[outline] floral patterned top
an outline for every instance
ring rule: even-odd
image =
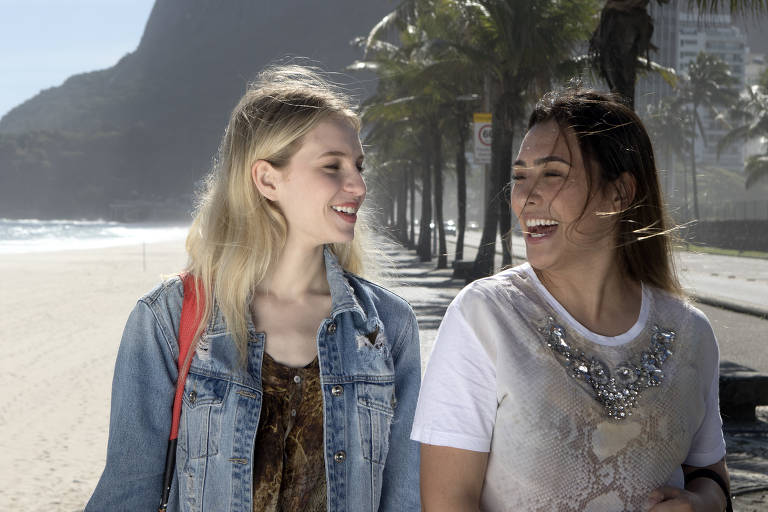
[[[323,448],[323,411],[318,358],[303,368],[293,368],[277,363],[265,351],[262,366],[262,378],[263,396],[255,449],[253,483],[255,512],[281,512],[286,511],[318,512],[326,510],[326,481]]]

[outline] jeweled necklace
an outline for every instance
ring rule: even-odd
[[[661,367],[672,354],[670,348],[676,337],[676,333],[671,330],[665,330],[653,325],[649,349],[640,353],[640,361],[629,361],[619,364],[611,373],[605,364],[598,359],[570,346],[566,341],[565,329],[555,323],[554,318],[549,316],[545,326],[538,328],[544,336],[544,343],[556,354],[556,358],[569,372],[571,376],[589,383],[594,391],[596,400],[602,404],[608,416],[621,421],[630,416],[643,390],[660,385],[664,377]]]

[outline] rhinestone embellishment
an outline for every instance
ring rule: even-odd
[[[566,340],[565,329],[555,323],[554,318],[548,316],[546,325],[538,329],[543,335],[545,345],[555,353],[557,359],[566,369],[572,377],[589,383],[593,389],[597,401],[602,404],[608,416],[618,420],[623,420],[630,416],[642,392],[648,388],[659,386],[665,377],[661,369],[666,360],[672,355],[671,347],[677,335],[673,330],[665,330],[655,325],[653,326],[649,348],[641,353],[639,361],[626,361],[620,364],[611,372],[602,361],[570,346]]]

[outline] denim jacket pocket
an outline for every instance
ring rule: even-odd
[[[180,426],[179,445],[191,459],[213,456],[218,453],[222,411],[223,403],[230,386],[230,381],[222,379],[189,372],[187,379],[183,398],[182,417],[182,422]]]
[[[358,382],[356,385],[359,423],[361,438],[361,449],[365,459],[380,464],[385,464],[389,448],[389,435],[395,407],[394,382],[380,383]]]

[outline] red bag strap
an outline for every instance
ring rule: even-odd
[[[198,290],[202,290],[199,280],[187,272],[180,274],[183,285],[183,299],[178,338],[179,352],[177,362],[178,374],[172,412],[172,421],[163,474],[163,481],[161,498],[158,512],[166,512],[175,468],[175,460],[178,432],[184,387],[195,349],[193,342],[195,334],[200,323],[205,306],[205,298],[202,294],[198,297]]]
[[[178,374],[176,385],[176,389],[173,406],[171,430],[169,440],[177,439],[183,393],[191,361],[195,351],[193,344],[195,334],[202,319],[202,315],[205,307],[205,298],[202,294],[198,297],[198,289],[202,291],[202,287],[198,279],[186,271],[180,275],[184,288],[182,309],[180,320],[178,341],[179,345],[179,354],[177,362]]]

